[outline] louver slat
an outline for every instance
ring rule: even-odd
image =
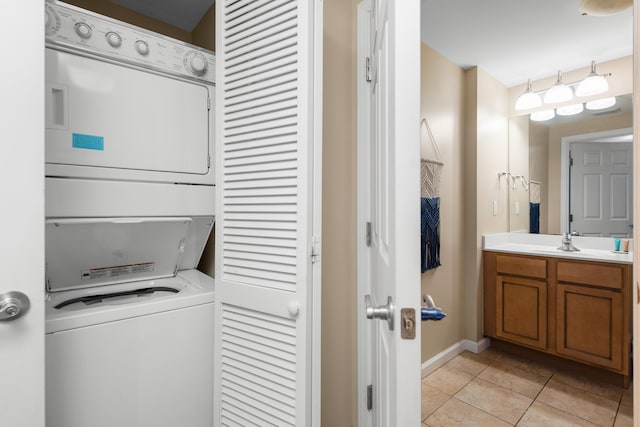
[[[295,257],[295,249],[289,248],[267,247],[258,248],[245,246],[239,243],[233,243],[229,242],[231,243],[226,243],[223,247],[224,250],[234,251],[230,256],[236,257],[241,256],[246,253],[248,257],[249,257],[256,253],[273,254],[273,255]],[[251,249],[259,249],[261,252],[252,252]]]
[[[250,36],[254,25],[257,25],[264,21],[272,23],[279,13],[285,12],[291,8],[291,6],[295,7],[295,0],[271,0],[267,1],[261,0],[251,2],[247,2],[247,7],[242,9],[238,9],[230,14],[225,15],[224,27],[227,35],[226,44],[232,49],[234,37],[243,35]],[[295,23],[295,18],[291,20]],[[266,30],[262,28],[262,33]]]
[[[249,117],[259,117],[270,112],[294,109],[297,108],[294,97],[286,99],[282,99],[276,102],[260,104],[247,107],[245,104],[244,108],[229,108],[227,114],[227,120],[230,122]]]
[[[232,48],[232,52],[247,45],[255,42],[261,38],[272,34],[276,31],[283,31],[292,27],[291,21],[296,18],[296,10],[294,5],[288,4],[283,8],[275,9],[267,14],[263,15],[261,20],[255,21],[248,31],[240,32],[234,37],[227,39],[228,46]],[[244,34],[244,38],[239,36]]]
[[[238,161],[243,161],[243,159],[251,159],[271,156],[276,156],[291,153],[295,153],[296,148],[295,143],[281,144],[283,143],[275,145],[269,145],[257,148],[249,147],[243,150],[236,150],[226,153],[225,154],[225,160],[229,162]]]
[[[258,313],[238,307],[222,305],[222,322],[223,341],[222,350],[222,387],[223,391],[222,408],[223,424],[227,418],[229,423],[240,423],[244,425],[258,425],[291,426],[295,425],[295,374],[296,370],[295,357],[296,329],[294,320]]]
[[[253,76],[264,72],[268,72],[279,67],[288,65],[296,62],[297,47],[294,43],[286,45],[286,48],[276,49],[272,49],[269,51],[263,51],[261,56],[257,57],[247,56],[244,62],[240,62],[232,69],[227,69],[226,77],[230,83],[234,83],[238,80]]]

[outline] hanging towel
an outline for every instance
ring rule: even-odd
[[[530,203],[530,211],[529,209],[530,215],[530,233],[535,234],[539,234],[540,232],[539,228],[540,218],[540,203]]]
[[[536,234],[540,233],[540,183],[534,181],[530,181],[529,190],[530,188],[530,233]]]
[[[431,198],[423,197],[421,199],[421,271],[422,273],[440,266],[440,238],[439,234],[440,216],[440,197]]]

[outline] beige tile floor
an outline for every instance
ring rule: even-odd
[[[464,352],[422,380],[422,413],[423,427],[482,426],[499,427],[503,426],[544,427],[585,426],[616,427],[633,426],[632,391],[611,385],[596,383],[586,378],[571,374],[553,367],[489,349],[479,354]]]

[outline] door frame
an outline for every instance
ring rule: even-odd
[[[633,281],[632,290],[634,305],[632,310],[633,324],[633,342],[640,343],[640,249],[640,239],[633,239]],[[633,91],[632,96],[634,105],[640,106],[640,90],[638,90],[640,83],[640,43],[638,42],[640,35],[640,0],[634,0],[633,9],[633,35],[634,39],[633,48]],[[640,108],[633,109],[633,130],[634,188],[640,188],[640,174],[638,168],[640,164],[640,150],[638,141],[640,137]],[[634,345],[633,350],[633,401],[634,423],[640,418],[640,373],[638,368],[638,361],[640,357],[640,345]],[[640,198],[635,197],[633,217],[636,224],[640,219]]]
[[[5,385],[0,393],[2,403],[1,424],[17,427],[45,427],[45,343],[44,339],[45,313],[44,282],[45,278],[44,241],[44,133],[45,127],[44,106],[45,98],[43,1],[28,0],[16,2],[4,2],[0,7],[2,13],[0,33],[7,41],[19,34],[21,39],[7,43],[3,53],[9,67],[5,68],[1,86],[4,90],[3,104],[0,108],[4,121],[0,129],[6,166],[0,171],[0,194],[3,203],[1,232],[6,242],[2,260],[3,280],[0,284],[0,293],[18,291],[26,294],[30,301],[30,307],[22,317],[0,323],[0,358],[2,379]]]
[[[622,128],[582,134],[566,136],[561,138],[560,183],[560,233],[569,231],[568,217],[569,213],[569,181],[570,169],[569,164],[570,144],[576,142],[608,142],[601,140],[629,135],[633,135],[633,127],[629,128]],[[636,147],[634,143],[633,151],[635,156]]]
[[[372,365],[372,359],[370,354],[367,350],[370,346],[372,338],[372,322],[366,320],[366,311],[364,296],[371,293],[370,278],[370,250],[366,243],[367,235],[367,224],[371,218],[369,209],[370,203],[370,149],[368,143],[370,139],[370,108],[368,83],[365,78],[367,71],[366,59],[370,49],[370,11],[373,0],[363,0],[357,6],[357,42],[356,59],[357,109],[357,213],[356,219],[357,251],[357,294],[356,299],[357,311],[356,315],[357,323],[357,404],[358,426],[365,427],[372,425],[372,413],[367,408],[367,385],[371,383]]]

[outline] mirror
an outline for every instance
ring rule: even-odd
[[[616,105],[600,110],[587,110],[572,116],[557,116],[550,120],[539,122],[531,121],[528,115],[510,117],[509,122],[509,204],[510,208],[509,223],[511,231],[534,232],[545,234],[556,234],[567,231],[577,231],[580,235],[597,236],[632,237],[632,157],[631,153],[633,120],[631,94],[616,96]],[[573,157],[573,167],[569,161]]]

